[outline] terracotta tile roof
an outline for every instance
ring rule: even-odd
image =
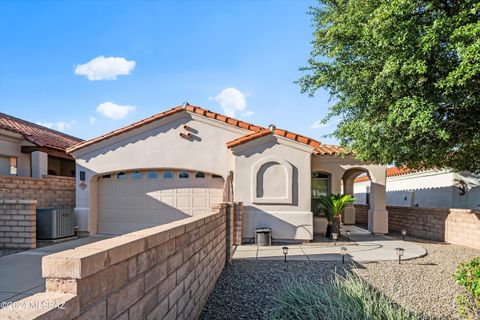
[[[338,146],[333,145],[329,145],[323,144],[313,139],[297,134],[281,129],[274,128],[273,132],[269,129],[264,129],[260,131],[240,137],[231,141],[227,142],[227,147],[230,148],[252,141],[258,138],[273,134],[308,145],[314,148],[313,153],[321,155],[336,155],[341,153],[344,150]]]
[[[392,167],[387,169],[386,176],[389,177],[402,175],[410,173],[415,172],[415,170],[410,169],[406,167]],[[368,181],[369,179],[370,178],[366,175],[362,176],[361,176],[355,179],[355,182],[359,182]]]
[[[227,147],[231,148],[237,145],[245,143],[272,133],[269,129],[246,122],[229,117],[220,114],[197,106],[188,105],[184,107],[179,106],[134,123],[125,127],[116,130],[98,137],[78,144],[66,150],[70,153],[94,144],[135,129],[158,120],[183,111],[186,111],[219,121],[241,128],[251,131],[251,133],[231,141],[227,143]],[[339,153],[343,150],[340,147],[331,145],[325,145],[315,140],[280,129],[275,129],[273,134],[280,136],[312,146],[314,149],[314,154],[329,155],[334,155]]]
[[[90,140],[83,142],[72,147],[66,151],[70,153],[94,144],[135,129],[143,126],[158,120],[183,111],[186,111],[200,115],[226,123],[230,125],[256,132],[262,130],[264,128],[239,120],[229,117],[195,106],[188,105],[184,107],[179,106],[136,122],[124,127],[113,131]]]
[[[0,129],[2,129],[23,135],[24,139],[40,147],[47,147],[65,151],[68,148],[83,141],[83,140],[33,123],[2,113],[0,113]]]
[[[252,133],[238,138],[231,141],[227,142],[227,147],[230,148],[255,140],[255,139],[269,135],[273,133],[270,129],[264,129],[257,132]]]

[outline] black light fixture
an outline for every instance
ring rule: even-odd
[[[284,262],[286,263],[287,261],[288,247],[285,246],[283,247],[282,248],[284,256]]]
[[[342,258],[342,264],[346,263],[345,262],[345,257],[347,253],[348,250],[347,247],[341,247],[340,251]]]
[[[405,228],[401,230],[402,238],[404,241],[405,239],[406,234],[407,236],[407,231]]]
[[[403,248],[395,248],[397,256],[398,256],[398,261],[400,265],[401,263],[401,257],[403,256],[405,249]]]
[[[80,181],[85,181],[85,171],[80,171],[79,174]]]
[[[350,233],[351,231],[347,229],[346,232],[348,242],[349,240],[350,242]]]
[[[336,243],[338,236],[338,234],[336,233],[332,233],[332,239],[334,240],[334,244],[336,247]]]

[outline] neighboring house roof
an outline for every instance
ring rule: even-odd
[[[392,168],[387,168],[386,175],[387,178],[390,177],[408,174],[408,173],[417,172],[414,170],[410,169],[406,167],[390,167]],[[364,175],[357,178],[356,178],[354,182],[359,182],[368,181],[369,179],[368,175]]]
[[[78,144],[67,149],[67,152],[71,153],[97,143],[111,138],[130,131],[171,115],[184,111],[186,111],[225,123],[234,126],[251,131],[251,133],[234,140],[227,143],[227,147],[231,148],[237,145],[242,144],[273,133],[276,135],[285,137],[292,140],[312,146],[315,154],[330,155],[338,154],[343,151],[340,147],[331,145],[325,145],[313,139],[289,132],[285,130],[277,129],[273,132],[263,127],[239,120],[229,117],[220,114],[197,106],[187,105],[175,107],[169,110],[139,121],[125,127],[116,130],[98,137]]]
[[[2,129],[20,134],[24,137],[24,139],[40,147],[44,147],[58,149],[64,151],[68,148],[84,140],[50,129],[46,127],[23,120],[0,112],[0,129]]]

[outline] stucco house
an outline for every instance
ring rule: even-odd
[[[26,177],[41,178],[46,175],[66,176],[75,177],[75,163],[73,157],[66,152],[67,148],[84,141],[80,139],[6,114],[0,112],[0,176],[21,176]]]
[[[438,208],[453,208],[472,209],[476,210],[480,209],[480,175],[469,172],[456,172],[447,169],[439,170],[410,170],[407,168],[392,167],[387,169],[387,205],[396,206]],[[367,204],[369,200],[370,184],[369,178],[365,175],[356,178],[354,186],[354,193],[358,204]]]
[[[66,149],[76,160],[77,181],[75,214],[79,228],[92,234],[99,233],[120,234],[211,211],[211,206],[224,201],[244,203],[243,238],[253,238],[256,228],[271,227],[273,239],[294,240],[310,240],[313,236],[313,223],[312,204],[318,195],[343,192],[353,194],[353,184],[356,177],[365,172],[371,177],[371,196],[368,228],[373,233],[388,233],[388,218],[385,206],[385,166],[359,162],[353,155],[345,154],[336,146],[323,144],[313,139],[271,126],[267,128],[235,119],[185,103],[185,104],[142,120],[125,127]],[[355,210],[352,206],[345,214],[345,223],[354,223]]]

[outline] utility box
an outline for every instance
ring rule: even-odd
[[[267,228],[264,228],[260,229],[256,229],[256,233],[255,242],[257,246],[271,246],[271,233],[272,235],[271,229]]]
[[[74,208],[36,208],[36,229],[37,239],[42,240],[49,240],[75,236],[74,221]]]

